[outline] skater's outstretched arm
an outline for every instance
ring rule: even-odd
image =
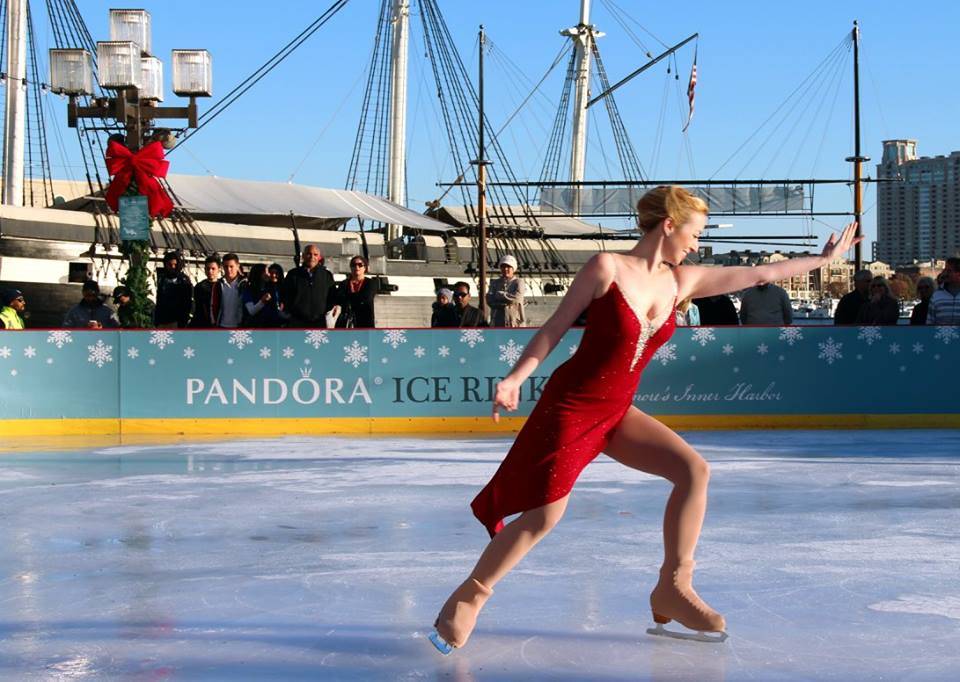
[[[545,359],[580,315],[590,304],[593,299],[603,294],[614,279],[615,269],[613,258],[609,253],[601,253],[592,257],[578,273],[557,309],[533,337],[507,377],[498,384],[493,407],[493,420],[499,421],[499,407],[512,411],[516,409],[519,401],[519,387]]]
[[[679,284],[679,299],[704,297],[735,292],[760,284],[778,281],[813,270],[842,255],[863,238],[856,236],[857,223],[849,223],[838,237],[836,233],[832,233],[826,243],[820,256],[797,258],[751,267],[710,267],[687,265],[678,268],[677,273]]]

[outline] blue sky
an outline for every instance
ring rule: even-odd
[[[664,63],[619,90],[618,105],[641,161],[655,178],[710,177],[841,41],[856,17],[862,26],[861,91],[864,153],[878,160],[883,138],[915,137],[922,155],[946,154],[960,148],[956,125],[960,96],[954,80],[960,64],[954,34],[960,22],[960,3],[928,1],[912,12],[892,3],[807,2],[802,4],[739,2],[656,3],[616,0],[615,4],[668,45],[699,31],[697,110],[684,143],[676,88],[684,91],[692,57],[690,48],[678,54],[679,84],[668,80]],[[263,81],[171,156],[173,172],[280,181],[293,181],[342,188],[352,150],[379,0],[355,0]],[[203,46],[213,52],[215,98],[227,92],[327,8],[327,1],[278,0],[274,3],[168,0],[139,4],[152,13],[154,51],[169,67],[170,48]],[[847,50],[822,80],[822,87],[773,119],[780,129],[763,128],[754,140],[771,139],[765,146],[746,148],[715,177],[851,177],[844,158],[852,153],[852,58]],[[477,26],[483,22],[492,41],[532,81],[539,80],[565,40],[557,32],[578,22],[578,0],[546,0],[469,2],[441,0],[441,8],[464,59],[474,65]],[[417,211],[439,192],[436,183],[454,175],[437,109],[418,16],[412,18],[408,161],[409,206]],[[536,179],[563,79],[562,68],[557,68],[527,110],[512,124],[501,140],[519,177]],[[610,79],[615,80],[647,61],[640,48],[626,35],[603,0],[593,0],[592,22],[608,34],[599,42]],[[492,122],[497,127],[527,93],[496,57],[487,60],[487,100]],[[821,238],[843,220],[828,218],[822,222],[737,220],[731,232],[797,234],[809,228]],[[597,128],[591,129],[589,179],[609,177],[602,155],[615,156],[600,110]],[[107,39],[107,11],[115,2],[82,0],[79,6],[95,39]],[[818,210],[845,209],[851,204],[849,188],[818,191]],[[875,234],[872,187],[865,198],[867,238]],[[665,86],[669,95],[662,137],[656,134]],[[51,44],[51,31],[37,27],[41,48]],[[654,53],[660,45],[632,24]],[[79,175],[77,167],[54,169],[57,176]],[[55,100],[59,123],[65,121],[62,102]],[[82,163],[78,152],[69,147],[74,165]],[[43,4],[35,2],[38,22],[43,16]]]

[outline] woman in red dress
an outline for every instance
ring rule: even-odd
[[[443,654],[464,645],[474,628],[479,611],[492,594],[492,589],[556,524],[564,513],[571,490],[581,470],[601,452],[630,467],[668,479],[674,486],[666,505],[663,524],[664,558],[658,583],[649,598],[654,619],[659,625],[675,620],[693,631],[723,633],[726,621],[697,595],[692,586],[693,559],[706,508],[709,468],[707,462],[677,434],[631,404],[644,366],[674,332],[676,301],[737,291],[764,282],[778,281],[817,268],[858,242],[855,223],[847,226],[839,238],[833,233],[819,256],[792,259],[755,267],[707,267],[680,265],[688,254],[696,252],[708,211],[706,203],[678,186],[662,186],[650,191],[638,202],[639,224],[645,236],[625,254],[600,253],[592,258],[578,274],[557,310],[535,335],[508,376],[498,384],[492,410],[495,422],[501,409],[516,410],[521,386],[585,309],[589,315],[578,351],[553,373],[535,407],[494,477],[472,502],[473,512],[492,537],[471,573],[442,606],[430,639]],[[505,526],[505,517],[521,514]]]

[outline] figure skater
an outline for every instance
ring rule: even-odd
[[[723,641],[726,620],[699,597],[692,587],[694,555],[706,507],[709,464],[677,434],[631,404],[643,367],[674,332],[676,301],[738,291],[762,283],[782,280],[820,267],[859,242],[855,223],[848,224],[839,237],[832,233],[819,257],[796,258],[754,267],[705,267],[681,264],[687,255],[696,252],[709,209],[704,201],[678,186],[660,186],[643,195],[637,206],[643,238],[626,254],[601,253],[591,258],[577,275],[557,310],[532,339],[508,376],[497,385],[492,419],[498,422],[500,409],[516,410],[521,385],[547,356],[585,309],[589,316],[577,353],[554,371],[539,400],[495,475],[471,503],[474,514],[492,537],[470,574],[442,606],[429,639],[442,654],[465,645],[475,626],[478,614],[497,584],[561,519],[577,476],[601,451],[627,466],[668,479],[674,486],[666,505],[663,524],[664,556],[658,583],[649,598],[656,629],[647,632]],[[661,627],[672,620],[699,634],[674,633]],[[505,526],[504,519],[514,514],[520,515]]]

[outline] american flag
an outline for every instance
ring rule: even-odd
[[[694,59],[691,70],[688,86],[687,93],[689,105],[689,109],[688,118],[682,130],[685,133],[691,122],[694,111],[695,92],[695,88],[697,81],[697,57],[695,51]]]

